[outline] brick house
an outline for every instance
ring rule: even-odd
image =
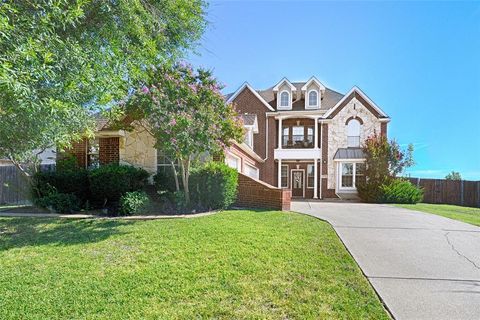
[[[259,181],[258,190],[271,190],[266,193],[278,193],[278,199],[286,198],[279,191],[287,189],[292,197],[320,199],[341,197],[348,198],[356,196],[355,184],[363,175],[365,160],[359,144],[370,135],[376,133],[387,135],[387,124],[391,119],[358,88],[354,86],[347,94],[341,94],[326,87],[314,77],[305,82],[291,82],[285,78],[269,89],[263,90],[256,90],[246,83],[233,93],[226,95],[227,102],[232,103],[243,120],[246,131],[244,143],[236,143],[226,151],[225,160],[228,165],[254,180]],[[155,149],[155,141],[141,122],[133,122],[133,131],[115,130],[109,128],[107,120],[97,119],[96,139],[77,142],[68,152],[75,155],[80,166],[87,167],[111,163],[120,163],[134,165],[143,168],[152,174],[164,170],[171,170],[171,163],[160,151]]]
[[[372,133],[387,135],[387,125],[390,119],[382,110],[357,87],[353,87],[348,93],[342,94],[328,88],[314,77],[305,82],[291,82],[285,78],[272,87],[265,90],[255,90],[247,82],[236,91],[226,96],[227,101],[232,103],[244,120],[247,131],[244,145],[257,156],[254,165],[251,160],[246,166],[255,166],[248,170],[265,183],[281,188],[291,189],[292,198],[349,198],[356,197],[356,182],[363,178],[365,163],[364,155],[360,147],[362,142]],[[235,150],[226,154],[227,163],[240,171],[244,169],[244,160]]]

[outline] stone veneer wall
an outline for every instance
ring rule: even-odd
[[[157,169],[157,153],[155,147],[155,140],[145,128],[138,124],[133,123],[135,130],[126,133],[125,137],[121,138],[119,151],[120,159],[120,163],[141,167],[151,173],[156,173]]]
[[[375,133],[380,134],[381,132],[381,123],[357,98],[353,98],[332,120],[328,127],[328,189],[335,189],[336,179],[336,167],[333,158],[338,148],[347,148],[347,127],[345,123],[348,118],[356,116],[363,121],[363,125],[361,125],[360,140],[362,142],[370,135]]]

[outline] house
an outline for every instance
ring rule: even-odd
[[[244,120],[247,131],[244,144],[248,152],[248,156],[241,156],[236,147],[228,151],[226,157],[228,164],[245,173],[245,167],[262,181],[274,186],[291,189],[292,197],[316,199],[321,198],[349,198],[356,197],[356,182],[363,178],[365,167],[365,159],[360,145],[369,135],[376,134],[387,135],[387,125],[390,120],[387,114],[357,87],[353,87],[348,93],[342,94],[324,86],[317,78],[313,77],[305,82],[290,82],[286,77],[267,90],[256,90],[246,83],[237,90],[227,96],[227,101],[233,105]]]
[[[382,110],[357,87],[353,87],[348,93],[342,94],[326,87],[317,78],[313,77],[305,82],[291,82],[285,78],[269,89],[263,90],[256,90],[246,83],[234,92],[226,96],[227,102],[232,103],[242,119],[246,130],[245,139],[242,143],[235,143],[225,151],[225,160],[227,164],[247,176],[280,189],[291,189],[291,197],[317,199],[342,197],[342,198],[356,197],[356,183],[364,176],[365,160],[361,148],[361,142],[374,133],[386,135],[389,118]],[[85,167],[92,167],[113,162],[138,166],[143,168],[152,174],[161,171],[171,170],[171,161],[160,151],[155,149],[155,141],[143,124],[137,121],[133,123],[134,130],[130,131],[112,129],[105,119],[98,118],[95,139],[78,141],[68,152],[75,155],[80,166]]]

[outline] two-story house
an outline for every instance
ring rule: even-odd
[[[271,88],[264,90],[256,90],[247,83],[243,84],[237,91],[226,96],[227,101],[233,104],[239,114],[243,117],[247,133],[241,150],[235,145],[226,155],[226,163],[242,172],[274,186],[291,189],[293,197],[304,198],[350,198],[356,196],[356,182],[363,178],[365,167],[365,161],[361,146],[363,141],[371,134],[387,135],[387,124],[390,120],[387,114],[370,99],[358,87],[354,87],[345,95],[325,87],[317,78],[313,77],[305,82],[292,82],[284,78]]]

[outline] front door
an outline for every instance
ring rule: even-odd
[[[295,197],[302,197],[305,195],[303,194],[304,188],[304,174],[303,170],[292,170],[292,196]]]

